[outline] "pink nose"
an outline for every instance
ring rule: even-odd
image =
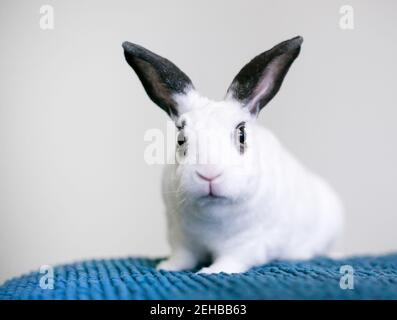
[[[197,175],[202,179],[206,181],[210,182],[214,180],[220,176],[221,176],[221,173],[213,175],[204,175],[200,173],[197,171],[196,170]]]

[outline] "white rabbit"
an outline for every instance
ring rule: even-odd
[[[159,264],[158,269],[174,271],[192,269],[205,262],[212,262],[209,266],[201,269],[199,273],[232,273],[243,272],[254,266],[263,264],[273,259],[307,259],[320,254],[325,254],[341,230],[343,219],[343,211],[339,199],[322,179],[310,172],[283,148],[273,134],[256,123],[258,113],[277,93],[290,66],[298,55],[303,41],[302,37],[296,37],[281,43],[254,58],[236,76],[229,88],[225,100],[218,102],[212,101],[200,95],[194,88],[189,78],[171,62],[137,45],[127,42],[123,44],[126,60],[137,74],[150,98],[171,116],[178,129],[176,151],[177,163],[166,167],[163,179],[163,191],[168,221],[168,233],[172,252],[170,257]]]

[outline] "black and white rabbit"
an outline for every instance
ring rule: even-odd
[[[242,68],[231,84],[223,101],[213,101],[200,95],[195,89],[190,79],[170,61],[138,45],[127,42],[123,44],[126,60],[135,71],[150,98],[172,118],[178,130],[176,148],[176,164],[166,166],[163,178],[163,194],[166,206],[169,239],[172,250],[170,257],[158,265],[158,269],[178,271],[193,268],[209,259],[212,263],[198,272],[205,273],[225,272],[230,273],[243,272],[251,267],[265,263],[273,259],[307,259],[320,254],[325,254],[341,229],[343,220],[343,210],[338,197],[322,179],[309,171],[284,149],[272,133],[257,123],[257,117],[260,111],[277,93],[291,65],[298,55],[303,41],[302,37],[296,37],[281,43],[257,56]]]

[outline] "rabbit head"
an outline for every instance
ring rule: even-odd
[[[176,144],[176,164],[174,178],[178,189],[186,197],[204,204],[213,203],[233,202],[251,196],[262,176],[259,145],[266,142],[257,140],[256,120],[260,110],[271,100],[278,91],[289,68],[299,53],[303,38],[297,37],[281,43],[257,56],[242,68],[230,85],[224,100],[214,101],[202,96],[197,92],[188,76],[168,60],[138,45],[126,42],[123,45],[126,60],[137,74],[150,98],[171,117],[177,127]]]

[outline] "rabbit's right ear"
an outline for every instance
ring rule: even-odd
[[[227,98],[236,100],[242,104],[252,115],[257,115],[262,108],[276,95],[282,83],[284,78],[293,62],[299,54],[301,45],[304,40],[299,36],[283,42],[257,56],[244,66],[234,79],[227,92]]]
[[[141,81],[148,95],[152,101],[165,111],[173,118],[175,118],[179,115],[177,102],[175,100],[175,96],[179,94],[184,94],[194,87],[189,77],[170,61],[138,45],[128,42],[124,42],[123,45],[125,57],[127,62],[134,70]]]

